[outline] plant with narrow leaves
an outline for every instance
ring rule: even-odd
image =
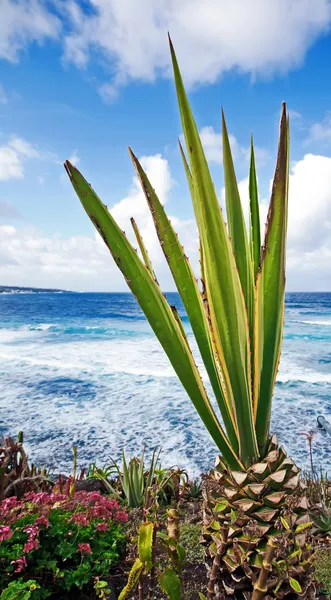
[[[154,480],[155,472],[159,459],[160,452],[154,448],[149,468],[146,471],[144,459],[144,449],[139,459],[134,457],[127,461],[123,448],[122,455],[122,469],[115,460],[111,459],[111,463],[107,471],[108,476],[104,477],[101,471],[98,472],[98,478],[102,480],[109,491],[119,498],[123,495],[129,507],[132,508],[143,506],[145,502],[148,489],[152,486]],[[119,492],[109,479],[111,473],[115,474],[118,478],[120,486]]]
[[[200,500],[202,497],[202,485],[200,481],[196,479],[197,480],[189,481],[187,484],[185,490],[183,494],[183,498],[186,500]]]
[[[223,158],[227,226],[222,214],[197,128],[187,98],[173,47],[170,43],[179,108],[188,155],[188,161],[180,144],[180,149],[192,199],[200,241],[201,291],[179,240],[143,168],[131,150],[130,154],[149,206],[160,242],[188,316],[219,410],[217,414],[209,398],[194,360],[186,333],[176,308],[170,306],[161,291],[136,223],[134,229],[142,256],[142,260],[105,206],[78,170],[67,160],[65,167],[75,190],[85,210],[106,244],[166,353],[178,377],[220,452],[213,478],[215,487],[205,500],[204,532],[209,568],[221,546],[223,554],[220,558],[218,579],[233,593],[234,588],[250,593],[258,576],[269,537],[279,535],[277,523],[288,496],[299,494],[302,498],[296,509],[297,526],[308,520],[306,506],[298,475],[298,469],[278,444],[276,436],[271,437],[269,428],[273,393],[280,359],[283,331],[285,292],[285,265],[288,205],[289,165],[289,125],[285,103],[282,107],[278,153],[264,240],[261,248],[257,178],[252,140],[249,177],[250,221],[247,231],[236,178],[225,120],[222,113]],[[306,552],[293,558],[301,573],[300,585],[304,593],[309,594],[309,565]],[[271,597],[286,597],[292,566],[284,586],[270,591]],[[226,531],[228,540],[223,544],[222,533]],[[254,533],[247,533],[247,525]]]
[[[316,533],[328,535],[331,534],[331,508],[326,508],[312,513],[312,518],[314,525],[314,529]]]

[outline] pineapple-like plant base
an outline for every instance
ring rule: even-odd
[[[304,484],[300,481],[298,468],[279,445],[275,434],[270,441],[268,451],[264,459],[250,467],[246,472],[230,471],[220,457],[216,459],[215,468],[207,479],[204,494],[203,537],[201,541],[205,546],[206,563],[209,574],[208,599],[216,598],[246,600],[253,598],[284,599],[315,598],[315,591],[311,580],[312,562],[312,552],[308,539],[309,525],[308,506]],[[275,545],[264,591],[260,590],[261,569],[266,567],[265,556],[268,542]]]

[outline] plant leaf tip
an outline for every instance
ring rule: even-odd
[[[72,179],[73,172],[73,167],[72,163],[68,160],[67,159],[64,163],[64,167],[70,179]]]

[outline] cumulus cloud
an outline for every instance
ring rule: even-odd
[[[29,229],[20,230],[9,225],[0,227],[0,254],[7,259],[2,261],[2,285],[30,285],[80,290],[95,290],[106,291],[127,290],[124,280],[111,258],[107,249],[97,232],[92,236],[74,236],[68,239],[63,239],[58,236],[47,238],[37,231]],[[138,247],[131,228],[130,217],[133,216],[136,220],[163,289],[173,289],[171,277],[158,242],[151,216],[137,177],[134,177],[128,194],[111,208],[111,212],[134,246]],[[167,160],[160,155],[142,157],[141,162],[146,171],[162,202],[166,203],[174,183]],[[195,223],[190,220],[184,221],[172,217],[173,222],[188,253],[197,261],[197,233]]]
[[[19,155],[29,158],[42,158],[42,153],[38,149],[31,144],[25,140],[17,136],[12,136],[9,142],[9,146]]]
[[[331,141],[331,112],[328,112],[325,117],[321,122],[317,122],[313,124],[310,128],[308,137],[306,141],[306,145],[312,142],[324,142],[330,145]]]
[[[216,132],[212,126],[204,126],[199,132],[202,144],[203,145],[206,157],[209,163],[222,164],[222,132]],[[230,133],[228,134],[232,155],[234,161],[241,160],[248,161],[250,156],[250,148],[248,147],[241,146],[236,137]],[[258,166],[263,166],[267,161],[269,157],[269,154],[267,150],[263,148],[255,147],[255,161]]]
[[[14,149],[9,146],[0,146],[0,180],[19,179],[23,179],[23,167],[20,156]]]
[[[331,286],[330,258],[331,254],[331,158],[307,153],[303,158],[292,165],[290,173],[289,194],[289,205],[287,255],[287,274],[288,290],[303,291],[309,290],[322,291],[329,290]],[[248,178],[238,181],[239,191],[243,207],[244,216],[247,226],[249,221],[249,195]],[[270,198],[260,198],[261,235],[263,239]],[[221,205],[225,207],[225,188],[221,192]],[[271,193],[272,180],[269,185]]]
[[[15,0],[1,0],[0,39],[0,57],[14,63],[19,61],[20,52],[26,49],[31,42],[43,43],[46,38],[55,38],[59,35],[61,28],[61,22],[47,6],[46,3],[40,0],[25,0],[18,2]]]
[[[78,165],[80,161],[80,157],[79,157],[77,149],[74,149],[70,156],[68,160],[75,166],[77,166]]]
[[[170,71],[169,50],[167,44],[167,31],[171,31],[185,80],[190,85],[214,82],[226,71],[235,69],[253,76],[283,72],[298,66],[317,37],[328,30],[331,20],[331,0],[302,0],[295,2],[291,0],[230,0],[121,0],[88,0],[83,3],[78,0],[50,0],[46,2],[42,0],[1,0],[0,46],[0,56],[12,62],[18,62],[21,52],[32,43],[42,43],[47,39],[58,39],[64,46],[65,60],[73,62],[80,68],[85,68],[96,53],[100,53],[112,77],[100,85],[100,93],[105,100],[113,99],[119,88],[132,80],[153,81],[158,77],[169,77]]]
[[[20,230],[11,226],[2,226],[0,233],[0,253],[4,257],[2,275],[3,284],[14,285],[31,285],[81,290],[120,291],[127,289],[123,279],[98,233],[89,236],[76,236],[66,239],[56,236],[49,238],[34,230]],[[289,290],[312,290],[321,291],[330,289],[331,283],[330,261],[331,255],[331,158],[308,154],[292,165],[290,175],[289,218],[288,231],[287,278]],[[131,215],[135,218],[142,234],[162,288],[166,290],[173,290],[174,286],[157,239],[151,217],[137,178],[134,177],[128,195],[111,208],[112,214],[136,248],[137,246],[130,224]],[[174,185],[167,160],[160,155],[142,157],[141,161],[162,202],[167,203]],[[197,275],[199,258],[197,229],[194,220],[182,220],[177,217],[169,216]],[[247,223],[249,206],[248,179],[239,181],[239,189]],[[260,209],[263,235],[269,199],[261,198]],[[224,206],[224,189],[219,196]]]
[[[80,68],[86,67],[94,51],[100,51],[108,62],[113,73],[113,79],[100,89],[104,97],[113,97],[117,87],[133,79],[153,81],[159,76],[168,77],[170,72],[169,55],[166,38],[167,30],[171,32],[185,80],[189,85],[215,82],[225,71],[234,69],[255,75],[282,72],[297,66],[302,62],[306,52],[318,36],[329,29],[331,18],[331,6],[329,0],[303,0],[296,2],[289,0],[246,0],[231,0],[178,0],[174,2],[167,0],[142,0],[138,3],[134,0],[93,0],[93,12],[89,9],[86,13],[75,4],[69,3],[69,11],[72,23],[72,29],[65,39],[65,53],[67,60],[74,62]]]
[[[24,161],[28,159],[47,159],[54,160],[54,154],[47,152],[41,152],[38,148],[22,138],[16,135],[12,135],[6,145],[0,146],[0,180],[20,179],[24,179]]]

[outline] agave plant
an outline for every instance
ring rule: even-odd
[[[132,457],[129,461],[126,459],[124,449],[122,450],[122,469],[115,460],[111,458],[111,463],[106,470],[96,469],[97,477],[102,480],[107,489],[113,494],[121,499],[121,496],[112,484],[108,476],[112,474],[118,477],[122,495],[124,496],[129,507],[133,508],[143,506],[146,498],[146,493],[153,483],[155,475],[155,471],[158,463],[160,452],[155,449],[153,451],[149,468],[146,470],[143,450],[140,458]]]
[[[177,96],[188,156],[180,149],[192,199],[200,241],[201,290],[178,238],[145,172],[133,152],[129,151],[148,203],[162,248],[185,308],[218,405],[219,413],[213,408],[194,360],[182,322],[175,307],[169,305],[160,288],[137,225],[133,224],[141,254],[142,260],[100,199],[78,170],[67,160],[65,167],[75,190],[85,210],[102,237],[165,351],[177,375],[221,454],[214,472],[214,493],[208,495],[205,504],[204,533],[209,567],[217,557],[219,578],[232,598],[235,588],[243,599],[255,587],[255,598],[261,598],[268,591],[271,597],[283,597],[294,592],[293,581],[298,581],[297,592],[308,594],[309,549],[299,549],[295,531],[307,518],[298,476],[298,470],[269,431],[272,400],[281,351],[284,314],[286,237],[287,227],[289,167],[289,126],[285,103],[282,108],[278,152],[264,241],[261,247],[257,178],[252,140],[249,178],[250,220],[247,231],[236,178],[225,120],[222,113],[223,157],[227,226],[219,204],[196,125],[188,101],[173,47],[170,42]],[[268,585],[263,571],[263,591],[258,575],[266,548],[274,547],[268,537],[280,534],[279,520],[288,497],[300,492],[301,498],[295,507],[297,523],[293,523],[294,547],[287,546],[290,557],[285,575],[270,574]],[[213,597],[215,586],[208,594]]]

